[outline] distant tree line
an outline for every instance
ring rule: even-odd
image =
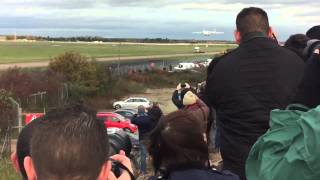
[[[54,37],[46,36],[48,37],[39,36],[35,36],[27,35],[29,36],[21,35],[20,35],[15,38],[20,39],[33,40],[42,41],[63,41],[76,42],[80,41],[85,42],[92,42],[96,41],[103,42],[122,42],[143,43],[235,43],[231,41],[227,41],[207,40],[182,40],[163,38],[145,38],[141,39],[133,38],[107,38],[99,36],[89,36],[69,37]],[[7,40],[14,40],[15,36],[11,35],[7,35]]]

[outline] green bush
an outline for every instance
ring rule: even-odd
[[[56,57],[50,61],[49,66],[49,70],[62,75],[64,80],[68,87],[69,101],[75,101],[82,100],[90,96],[97,94],[99,87],[99,82],[97,78],[97,67],[94,61],[88,59],[87,57],[75,52],[68,52]]]

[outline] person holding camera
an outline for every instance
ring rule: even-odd
[[[95,179],[102,180],[128,180],[133,179],[131,163],[123,151],[116,155],[109,157],[109,149],[107,132],[104,126],[101,122],[96,120],[96,113],[80,105],[75,105],[53,111],[46,114],[41,120],[39,125],[33,135],[30,144],[31,155],[24,158],[24,167],[29,180],[91,180]],[[112,172],[111,169],[118,169],[117,166],[122,168],[119,174]]]
[[[187,83],[179,83],[177,86],[176,90],[173,92],[172,97],[172,101],[175,106],[179,109],[180,109],[184,108],[183,101],[182,103],[183,99],[183,96],[182,91],[186,89],[190,89],[192,87]]]

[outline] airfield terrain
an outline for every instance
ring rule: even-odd
[[[148,58],[158,58],[177,57],[201,55],[211,55],[218,52],[221,52],[227,49],[235,47],[235,45],[229,44],[211,44],[207,45],[203,44],[160,44],[152,43],[154,44],[124,43],[87,43],[83,42],[79,43],[63,42],[12,42],[0,42],[0,64],[25,63],[34,62],[35,66],[41,61],[40,65],[45,66],[50,59],[58,55],[68,51],[73,51],[78,52],[89,57],[95,58],[102,61],[111,61],[120,59],[123,60],[134,60]],[[194,47],[200,47],[200,51],[207,52],[205,53],[194,53]]]

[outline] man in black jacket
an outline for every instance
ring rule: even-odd
[[[279,46],[273,37],[273,33],[268,21],[268,17],[265,11],[259,8],[250,7],[242,10],[238,15],[236,21],[237,29],[235,32],[236,41],[239,43],[239,47],[218,59],[215,63],[207,80],[207,91],[211,104],[217,111],[218,125],[221,130],[221,152],[224,163],[224,169],[230,170],[245,179],[245,161],[252,146],[260,136],[268,130],[269,126],[269,114],[272,109],[280,108],[284,108],[288,105],[302,74],[304,65],[303,60],[292,52]]]

